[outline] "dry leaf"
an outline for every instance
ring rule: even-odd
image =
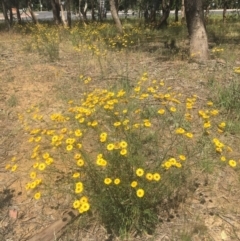
[[[221,236],[222,240],[227,240],[228,239],[227,235],[224,230],[221,232]]]

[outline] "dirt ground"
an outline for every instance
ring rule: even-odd
[[[49,62],[45,56],[40,56],[36,53],[22,51],[22,41],[21,36],[1,32],[0,39],[0,240],[7,241],[21,241],[28,240],[35,235],[39,237],[42,231],[56,221],[61,219],[69,209],[67,200],[60,200],[50,207],[47,205],[48,200],[35,202],[31,197],[26,195],[25,184],[18,174],[9,173],[4,167],[14,155],[28,163],[25,154],[29,147],[25,145],[26,135],[18,120],[18,113],[24,113],[29,106],[36,105],[43,107],[46,113],[50,113],[65,104],[70,97],[77,98],[81,90],[78,80],[80,74],[87,73],[91,76],[100,76],[100,71],[95,68],[94,63],[90,66],[79,65],[79,55],[73,51],[61,51],[59,60],[55,62]],[[196,173],[195,178],[192,182],[192,189],[188,191],[186,199],[178,207],[170,209],[168,213],[161,213],[160,223],[154,236],[135,237],[128,240],[152,240],[156,241],[179,240],[187,240],[200,241],[205,240],[222,241],[231,241],[240,240],[240,200],[239,177],[235,171],[227,167],[218,170],[214,175],[202,172]],[[182,90],[198,94],[205,101],[209,93],[208,89],[210,77],[220,81],[230,81],[233,77],[232,68],[236,66],[236,62],[227,62],[221,59],[210,60],[207,64],[193,63],[186,61],[162,61],[158,56],[148,53],[139,54],[132,55],[128,62],[131,66],[130,78],[134,79],[141,74],[143,68],[153,76],[172,82]],[[81,240],[87,241],[96,240],[112,240],[106,233],[105,229],[97,224],[91,226],[89,230],[82,230],[77,227],[77,220],[67,226],[64,233],[58,240],[70,240],[74,241]],[[109,78],[115,78],[114,64],[119,64],[124,56],[120,55],[111,60],[112,65],[103,67],[109,74]],[[124,70],[124,62],[121,66]],[[95,83],[96,86],[102,83]]]

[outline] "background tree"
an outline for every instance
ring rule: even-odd
[[[110,4],[110,8],[112,16],[113,19],[119,32],[122,33],[123,31],[121,22],[118,15],[116,7],[115,2],[114,0],[109,0]]]
[[[185,9],[187,26],[190,40],[190,53],[191,57],[197,58],[201,60],[207,60],[208,58],[208,40],[205,26],[204,21],[203,5],[202,0],[186,0],[184,1]]]

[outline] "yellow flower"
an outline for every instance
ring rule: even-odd
[[[140,125],[141,124],[137,123],[132,126],[137,129],[138,127],[139,129]]]
[[[225,122],[222,122],[218,125],[220,129],[221,127],[222,129],[226,127],[226,123]]]
[[[174,165],[178,168],[181,168],[182,166],[182,164],[178,162]]]
[[[33,164],[33,168],[37,168],[39,165],[39,163],[37,162]]]
[[[121,124],[121,122],[115,122],[114,125],[116,127],[120,126]]]
[[[81,143],[77,143],[76,145],[78,149],[81,149],[82,148],[82,144]]]
[[[60,138],[56,135],[55,134],[52,138],[52,142],[57,142],[59,139]]]
[[[207,104],[209,106],[213,106],[213,102],[212,101],[208,101]]]
[[[115,179],[114,180],[114,184],[116,185],[120,184],[120,180],[121,179],[117,178]]]
[[[25,186],[25,189],[28,190],[31,188],[31,184],[29,183],[28,182]]]
[[[170,111],[172,112],[176,112],[176,108],[174,107],[170,107]]]
[[[158,181],[162,178],[161,177],[159,173],[154,173],[153,176],[153,180]]]
[[[104,181],[105,184],[107,185],[111,184],[112,181],[111,178],[105,178]]]
[[[151,126],[151,124],[149,120],[144,120],[144,126],[149,127]]]
[[[106,132],[102,132],[100,135],[100,140],[101,138],[106,139],[107,137],[107,133]]]
[[[188,133],[185,134],[185,136],[189,137],[187,138],[192,138],[193,136],[193,134],[188,132]]]
[[[88,198],[85,196],[84,196],[80,198],[80,204],[87,203],[88,203]]]
[[[205,129],[212,127],[211,126],[211,125],[210,121],[206,122],[205,122],[203,126]]]
[[[82,182],[78,182],[75,184],[76,188],[82,188],[83,187],[83,183]]]
[[[43,159],[48,159],[50,157],[49,152],[48,154],[47,152],[43,154]]]
[[[62,130],[61,128],[61,133],[63,134],[67,132],[67,128],[63,128]]]
[[[81,211],[85,212],[89,210],[90,208],[90,204],[87,202],[86,202],[82,204],[80,210],[81,208]]]
[[[81,167],[84,165],[84,160],[83,159],[79,159],[78,161],[77,159],[77,164],[80,168]]]
[[[136,171],[136,175],[140,177],[144,175],[144,170],[142,168],[138,168]]]
[[[179,155],[179,159],[183,161],[187,160],[186,159],[185,155]]]
[[[132,181],[131,186],[133,188],[134,188],[138,185],[137,181]]]
[[[75,189],[75,193],[78,194],[82,192],[83,191],[83,187],[76,187]]]
[[[40,142],[42,138],[43,137],[39,136],[35,138],[35,142]]]
[[[41,171],[42,171],[46,168],[46,164],[45,163],[41,163],[38,165],[38,169]]]
[[[229,160],[228,164],[232,167],[236,167],[236,163],[237,165],[236,161],[232,160]]]
[[[140,198],[142,198],[144,195],[144,190],[143,189],[139,189],[136,191],[136,195]]]
[[[165,112],[165,110],[163,109],[159,109],[158,112],[158,114],[163,115]]]
[[[221,158],[221,161],[225,162],[223,161],[226,161],[226,157],[225,156],[221,156],[220,160]]]
[[[112,150],[114,149],[114,145],[115,144],[111,143],[107,145],[107,150],[111,151]]]
[[[75,178],[76,178],[80,177],[80,173],[79,172],[75,172],[77,173],[74,173],[72,177]]]
[[[16,157],[12,157],[11,161],[14,162],[16,161]]]
[[[218,115],[219,111],[215,109],[215,110],[210,111],[210,113],[213,117],[214,116]]]
[[[71,145],[67,145],[66,149],[67,151],[71,151],[73,148],[73,146]]]
[[[74,134],[75,132],[75,136],[80,137],[82,136],[82,133],[80,129],[76,129],[78,130],[75,130]]]
[[[124,156],[125,155],[127,154],[127,149],[121,149],[120,154]]]
[[[177,134],[181,134],[185,133],[185,130],[182,128],[177,128],[175,132]]]
[[[121,141],[120,143],[120,147],[123,148],[127,148],[128,145],[126,141]]]
[[[15,165],[12,166],[11,170],[12,172],[16,171],[17,167],[16,163]]]
[[[74,155],[74,159],[77,160],[81,158],[81,154],[80,153],[77,153]]]
[[[152,173],[146,173],[146,179],[150,181],[153,180],[153,176]]]
[[[32,182],[30,185],[30,188],[33,189],[37,186],[37,183],[36,182]]]
[[[32,172],[31,171],[30,176],[31,179],[35,179],[36,177],[36,172]]]
[[[34,197],[36,200],[40,199],[41,195],[41,194],[42,193],[39,192],[35,193]]]
[[[74,209],[78,209],[79,208],[81,203],[80,202],[79,200],[75,200],[73,203],[73,207]]]

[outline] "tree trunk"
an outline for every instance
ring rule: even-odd
[[[67,24],[70,29],[71,27],[71,0],[67,0],[66,2],[67,16]]]
[[[94,4],[94,0],[91,0],[91,9],[92,21],[95,21],[96,20],[95,15]]]
[[[65,26],[66,28],[67,24],[64,13],[63,5],[61,4],[61,0],[58,0],[58,3],[60,7],[61,13],[61,20],[64,26]]]
[[[61,24],[60,9],[59,1],[57,0],[51,0],[53,15],[54,20],[57,25]]]
[[[183,23],[185,20],[185,11],[184,0],[182,0],[181,7],[181,22]]]
[[[208,40],[205,26],[204,21],[204,14],[203,9],[202,0],[185,0],[185,9],[187,25],[190,41],[190,56],[197,59],[202,60],[207,60],[208,58]]]
[[[32,1],[31,0],[27,0],[27,3],[28,9],[32,18],[32,20],[34,24],[38,24],[38,21],[35,14],[34,13],[33,9],[32,8]]]
[[[159,29],[163,27],[166,27],[167,25],[167,20],[169,16],[171,7],[173,3],[173,0],[162,0],[162,13],[163,13],[159,23],[157,27],[157,29]]]
[[[227,12],[228,4],[227,0],[224,0],[223,7],[223,21],[225,24],[226,20],[226,14]]]
[[[119,18],[115,4],[115,1],[113,0],[109,0],[110,4],[110,8],[112,16],[117,28],[120,33],[123,33],[122,26],[121,22]]]
[[[9,9],[10,13],[10,24],[12,27],[13,23],[13,13],[11,5]]]
[[[16,9],[17,15],[18,24],[21,24],[22,20],[21,22],[21,17],[19,9],[19,7],[18,5]]]
[[[7,8],[5,1],[6,0],[2,0],[2,8],[5,21],[6,26],[9,31],[11,27],[7,12],[8,11]]]
[[[179,9],[177,4],[176,3],[175,10],[175,22],[178,22],[178,13]]]

